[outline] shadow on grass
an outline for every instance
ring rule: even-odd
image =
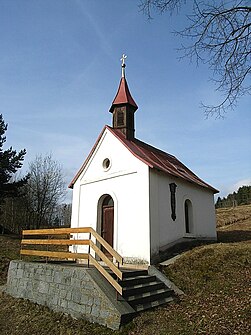
[[[196,247],[209,244],[216,243],[216,241],[209,241],[195,240],[191,241],[192,240],[188,241],[181,242],[164,251],[161,251],[159,257],[160,258],[159,261],[160,262],[167,260],[182,253],[193,249]]]
[[[249,230],[232,230],[230,231],[218,231],[217,234],[217,241],[202,241],[196,240],[187,242],[183,242],[173,246],[160,254],[160,262],[171,258],[181,253],[194,249],[195,247],[216,243],[229,243],[249,241],[251,242],[251,231]]]
[[[234,230],[230,231],[218,231],[217,234],[218,238],[218,242],[224,243],[235,242],[251,241],[251,231],[239,230]]]

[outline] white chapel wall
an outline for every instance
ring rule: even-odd
[[[97,208],[100,197],[105,194],[111,195],[114,201],[114,248],[128,261],[132,261],[149,262],[150,254],[149,227],[149,195],[148,182],[149,174],[147,166],[132,155],[117,138],[108,131],[110,130],[105,130],[100,142],[87,166],[75,184],[73,191],[73,200],[72,227],[79,227],[90,226],[97,230],[98,212]],[[110,160],[111,164],[109,169],[105,171],[103,167],[103,161],[107,158]]]
[[[167,246],[167,245],[184,237],[190,237],[214,239],[216,238],[216,232],[215,213],[213,192],[203,188],[174,177],[169,176],[151,169],[150,174],[150,211],[151,251],[152,255],[158,254],[158,249]],[[185,213],[184,206],[186,198],[190,200],[192,205],[192,231],[188,234],[186,233],[185,222]],[[174,183],[177,185],[176,192],[176,219],[174,222],[171,217],[171,195],[169,187],[169,183]]]

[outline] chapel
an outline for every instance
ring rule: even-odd
[[[136,138],[135,131],[135,114],[138,107],[130,92],[125,75],[125,55],[122,55],[122,73],[117,93],[109,110],[112,116],[112,126],[105,125],[85,161],[69,185],[73,190],[72,214],[71,227],[92,227],[125,259],[126,263],[147,264],[153,264],[159,261],[161,253],[176,244],[189,240],[216,240],[216,226],[214,200],[214,195],[218,191],[200,178],[174,156]],[[77,246],[82,250],[86,246]]]

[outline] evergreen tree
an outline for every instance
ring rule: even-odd
[[[222,206],[222,201],[221,197],[218,197],[216,203],[215,204],[215,208],[221,208]]]
[[[251,186],[243,186],[239,188],[237,192],[237,200],[239,205],[242,205],[247,204],[251,202]]]
[[[242,186],[241,188],[240,186],[237,192],[230,193],[227,197],[223,197],[222,200],[219,196],[215,204],[215,207],[218,208],[224,207],[222,208],[230,207],[238,205],[238,206],[242,205],[246,205],[251,204],[251,186]]]
[[[27,181],[29,176],[27,176],[17,181],[10,181],[18,169],[22,167],[23,162],[26,151],[25,149],[18,152],[11,147],[7,150],[3,150],[4,143],[6,142],[6,138],[5,133],[7,130],[7,124],[5,124],[2,114],[0,114],[0,207],[6,197],[15,197],[19,195],[20,187],[24,185]]]

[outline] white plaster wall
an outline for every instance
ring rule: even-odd
[[[186,237],[210,238],[215,239],[216,237],[216,227],[214,201],[213,192],[204,188],[195,185],[174,177],[169,176],[151,169],[150,174],[150,215],[151,247],[151,253],[156,254],[160,248],[181,238]],[[193,228],[191,234],[186,234],[185,227],[185,217],[184,204],[186,199],[190,200],[192,204],[193,214]],[[174,222],[171,217],[171,196],[169,186],[170,183],[174,183],[177,185],[176,192],[176,219]]]
[[[149,262],[150,258],[149,216],[149,175],[148,166],[143,163],[132,155],[117,138],[112,135],[108,129],[106,129],[99,143],[88,164],[74,185],[73,194],[72,227],[79,227],[90,226],[97,230],[98,211],[97,209],[99,200],[102,195],[107,194],[111,195],[114,201],[114,249],[118,251],[123,257],[133,260]],[[109,158],[111,162],[111,166],[109,170],[105,171],[102,165],[105,158]]]

